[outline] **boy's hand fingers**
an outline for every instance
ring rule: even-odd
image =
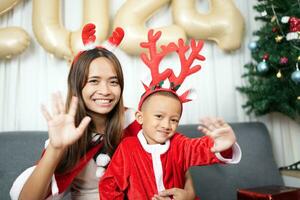
[[[160,192],[159,195],[159,196],[163,197],[176,196],[178,189],[176,188],[170,188],[172,189],[168,189]]]

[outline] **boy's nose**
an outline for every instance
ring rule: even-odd
[[[162,127],[166,129],[167,130],[169,130],[171,128],[169,120],[165,119],[163,120],[162,121]]]

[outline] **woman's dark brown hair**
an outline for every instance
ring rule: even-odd
[[[74,63],[71,66],[68,78],[68,93],[66,103],[66,110],[68,110],[72,96],[78,97],[78,104],[77,111],[75,117],[75,126],[78,126],[83,118],[90,115],[92,111],[88,110],[85,105],[82,94],[82,90],[87,82],[88,78],[89,71],[89,67],[92,61],[97,58],[102,57],[109,59],[112,63],[116,72],[117,78],[120,85],[121,90],[120,99],[113,109],[107,114],[105,132],[103,139],[105,149],[109,155],[113,154],[121,139],[123,130],[124,112],[124,107],[123,103],[122,96],[124,85],[123,75],[120,63],[114,54],[107,50],[103,48],[95,48],[81,53]],[[57,168],[56,167],[56,172],[61,173],[66,172],[70,170],[74,167],[81,157],[85,155],[88,149],[94,144],[96,144],[92,142],[92,133],[95,132],[95,125],[92,120],[81,138],[67,149]]]

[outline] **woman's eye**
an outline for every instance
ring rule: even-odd
[[[96,79],[92,79],[88,81],[88,83],[97,84],[98,82],[98,80]]]
[[[115,86],[119,85],[118,81],[112,81],[109,83],[113,86]]]

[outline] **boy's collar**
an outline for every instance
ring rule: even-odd
[[[166,144],[155,144],[149,145],[147,142],[145,137],[143,133],[143,130],[139,130],[141,131],[137,134],[138,139],[140,142],[144,150],[149,153],[154,154],[162,154],[166,152],[169,148],[170,144],[170,140],[168,140],[164,143]]]

